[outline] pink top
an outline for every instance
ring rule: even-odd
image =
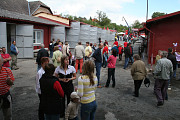
[[[108,61],[108,68],[115,68],[116,62],[117,57],[115,57],[112,55],[108,58],[107,63]]]
[[[8,54],[1,54],[1,57],[4,59],[6,59],[10,57],[10,55]],[[2,64],[4,65],[2,66],[6,67],[10,67],[9,61],[8,61]]]

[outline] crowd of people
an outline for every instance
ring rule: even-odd
[[[63,43],[58,39],[55,43],[54,39],[49,43],[50,56],[48,52],[44,47],[44,44],[41,44],[41,48],[38,52],[36,61],[37,65],[36,86],[36,91],[38,95],[39,99],[39,107],[38,114],[39,120],[57,120],[61,117],[65,118],[65,120],[78,120],[78,115],[79,107],[81,107],[80,115],[82,120],[94,120],[97,107],[95,92],[96,88],[102,88],[101,81],[100,82],[101,67],[108,68],[108,74],[106,83],[104,87],[108,88],[112,78],[112,85],[113,89],[116,85],[115,76],[115,71],[117,59],[122,60],[123,53],[125,57],[124,69],[127,70],[128,65],[132,64],[130,69],[132,78],[134,81],[134,92],[133,96],[139,97],[139,90],[144,79],[147,78],[147,72],[145,64],[141,59],[141,55],[133,54],[133,48],[130,43],[125,41],[123,46],[121,43],[120,45],[116,39],[112,46],[112,49],[106,40],[103,44],[101,40],[98,45],[87,42],[85,49],[80,41],[74,50],[74,56],[70,51],[68,42]],[[157,106],[161,106],[164,104],[164,100],[167,100],[168,98],[167,90],[171,80],[176,77],[177,61],[180,61],[180,54],[176,52],[174,54],[172,48],[168,48],[168,53],[165,51],[160,51],[156,58],[156,65],[153,73],[155,80],[154,88],[154,92],[157,98]],[[4,119],[12,119],[11,104],[12,104],[9,90],[12,85],[14,81],[14,77],[11,70],[17,70],[17,60],[18,50],[16,46],[16,42],[13,40],[11,47],[11,55],[7,54],[5,46],[2,49],[0,59],[0,109],[4,109],[3,110]],[[77,79],[76,74],[80,68],[80,76],[78,79],[78,84],[77,88],[75,88],[72,81]],[[96,69],[96,77],[94,74],[94,69]],[[10,60],[12,60],[11,67],[9,63]],[[49,63],[52,59],[53,64]]]

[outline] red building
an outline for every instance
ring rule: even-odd
[[[180,29],[180,11],[173,13],[164,15],[162,16],[147,20],[143,28],[138,31],[140,32],[144,31],[146,34],[147,41],[148,45],[147,46],[148,62],[151,63],[153,59],[153,63],[155,62],[155,58],[158,53],[158,50],[163,50],[167,51],[169,47],[171,47],[175,49],[173,45],[173,43],[177,43],[178,44],[176,50],[179,51],[180,51],[180,35],[179,37]]]

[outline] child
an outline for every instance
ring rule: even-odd
[[[109,87],[111,77],[112,75],[112,79],[113,83],[112,86],[114,89],[115,85],[115,69],[116,61],[117,57],[115,56],[117,56],[116,51],[115,49],[112,49],[111,53],[112,51],[112,55],[108,58],[107,63],[108,61],[108,77],[105,87]]]
[[[80,102],[80,97],[78,96],[76,92],[72,92],[70,96],[71,98],[70,104],[69,102],[67,109],[66,107],[65,118],[65,120],[78,120],[78,108],[80,103],[79,100]]]
[[[109,52],[111,51],[111,46],[110,44],[108,48]]]

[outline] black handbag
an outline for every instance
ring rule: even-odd
[[[144,80],[144,84],[147,88],[148,87],[150,86],[150,82],[149,78],[146,77]]]

